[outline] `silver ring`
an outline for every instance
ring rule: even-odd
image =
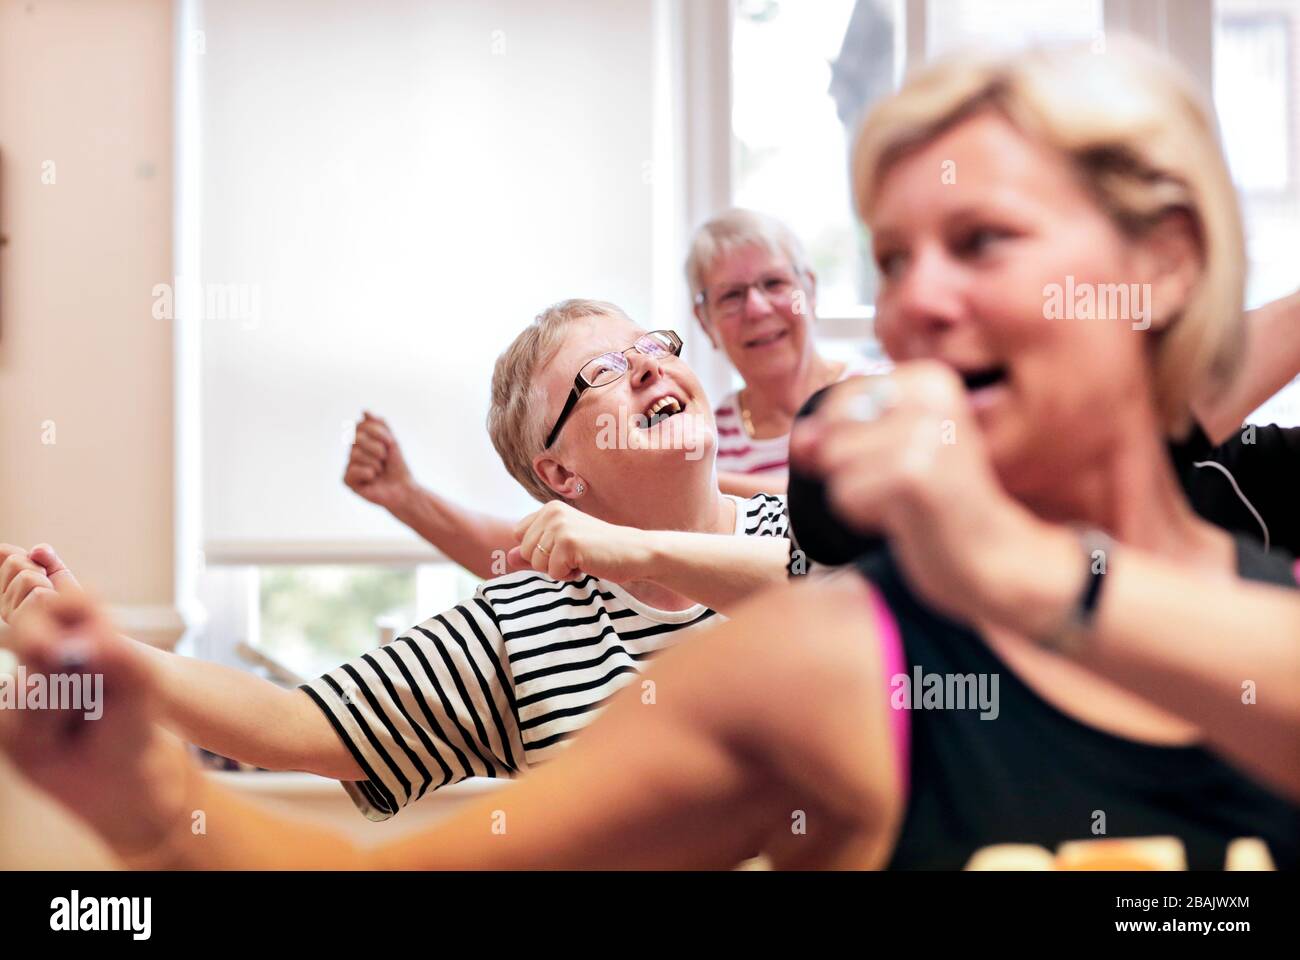
[[[885,376],[870,378],[865,390],[854,395],[846,404],[846,414],[849,419],[865,423],[876,421],[897,404],[898,394],[897,387],[891,379]]]

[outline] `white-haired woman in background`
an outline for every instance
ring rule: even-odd
[[[696,316],[715,348],[723,350],[744,384],[724,397],[715,409],[719,441],[719,469],[724,487],[737,492],[784,492],[787,483],[789,434],[796,414],[813,392],[849,376],[883,369],[884,365],[830,360],[820,355],[815,342],[817,280],[800,240],[788,226],[770,215],[735,207],[705,222],[694,234],[685,268]]]

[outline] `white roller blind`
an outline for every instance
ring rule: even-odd
[[[199,68],[199,279],[185,278],[206,300],[201,328],[202,516],[209,560],[247,554],[294,555],[346,545],[378,554],[413,541],[402,527],[343,488],[344,425],[366,407],[388,418],[423,483],[473,507],[518,517],[534,504],[504,471],[484,430],[491,363],[513,336],[544,304],[573,295],[612,299],[645,323],[652,302],[653,110],[652,0],[591,3],[584,0],[323,3],[318,0],[222,0],[201,5],[201,34],[188,39]]]

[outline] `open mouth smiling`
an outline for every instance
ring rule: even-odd
[[[647,429],[653,427],[663,421],[684,411],[685,403],[675,396],[670,394],[661,397],[649,405],[644,413],[647,423]]]
[[[975,370],[959,371],[968,392],[973,393],[986,388],[992,387],[1005,381],[1007,376],[1007,371],[1005,367],[996,366]]]

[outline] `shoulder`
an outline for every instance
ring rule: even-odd
[[[1272,584],[1291,589],[1300,588],[1300,566],[1293,555],[1281,547],[1273,546],[1266,551],[1254,538],[1238,534],[1234,536],[1237,552],[1237,571],[1240,579]]]
[[[525,570],[496,578],[481,585],[472,601],[461,606],[473,605],[490,617],[497,630],[507,637],[523,623],[535,626],[549,619],[564,620],[571,616],[575,607],[602,606],[617,599],[606,582],[592,575],[586,575],[571,581],[559,581],[536,571]]]
[[[1284,427],[1277,424],[1257,425],[1248,423],[1213,451],[1213,459],[1240,463],[1249,458],[1263,461],[1262,465],[1277,467],[1300,461],[1300,427]]]
[[[876,359],[855,355],[847,361],[839,378],[839,382],[855,376],[887,374],[893,370],[894,364],[886,359]]]
[[[1176,462],[1212,461],[1231,469],[1241,468],[1274,469],[1293,463],[1300,463],[1300,427],[1286,427],[1276,424],[1244,424],[1226,440],[1216,446],[1211,443],[1199,426],[1195,426],[1187,439],[1171,445]]]
[[[755,536],[771,536],[786,537],[788,528],[788,519],[785,497],[771,494],[758,494],[747,499],[737,499],[739,531],[746,535]]]

